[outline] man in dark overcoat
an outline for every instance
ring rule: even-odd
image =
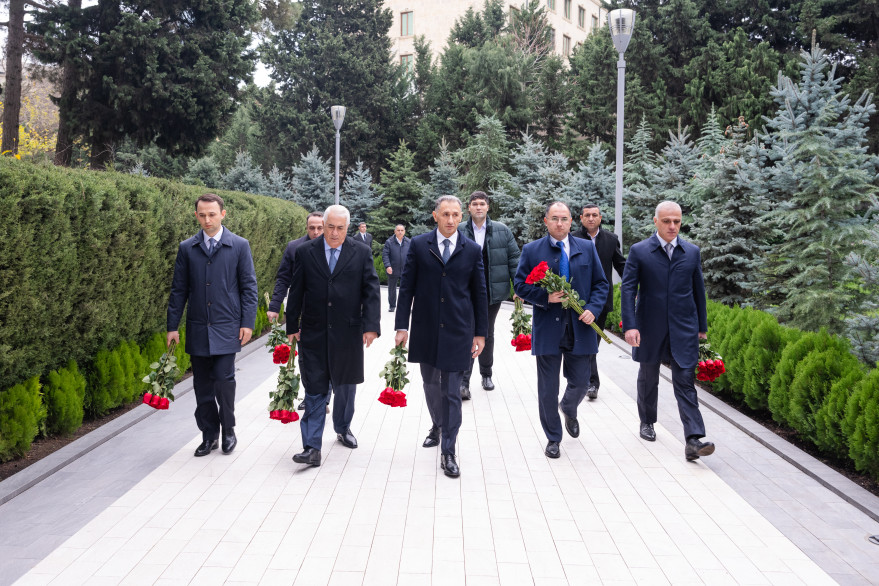
[[[360,222],[358,226],[358,232],[354,235],[355,241],[363,243],[367,245],[371,249],[373,240],[373,236],[367,232],[367,226],[365,222]]]
[[[379,283],[370,250],[347,235],[350,218],[348,210],[340,205],[329,206],[324,214],[324,236],[303,244],[297,250],[287,309],[287,333],[291,340],[295,337],[299,339],[301,375],[305,393],[305,411],[300,423],[304,451],[292,457],[294,462],[316,466],[321,464],[322,436],[326,418],[325,403],[331,387],[335,395],[332,418],[338,440],[349,449],[357,448],[357,441],[350,428],[353,417],[356,385],[364,381],[364,345],[368,347],[380,334],[380,300]]]
[[[572,219],[568,206],[561,202],[553,202],[546,208],[544,220],[549,235],[524,245],[514,283],[516,294],[533,305],[532,355],[536,356],[539,411],[540,421],[548,440],[544,455],[551,458],[559,458],[562,435],[560,410],[565,418],[565,428],[572,437],[578,437],[580,433],[577,410],[588,389],[590,368],[589,356],[597,352],[598,340],[597,335],[590,325],[604,306],[608,290],[608,284],[593,243],[570,235]],[[552,271],[567,278],[585,305],[583,314],[578,316],[575,311],[562,306],[563,292],[548,293],[543,287],[525,282],[530,273],[540,262],[546,262]],[[559,374],[563,364],[563,370],[567,383],[563,398],[559,403]]]
[[[389,311],[393,312],[396,307],[397,297],[396,299],[397,287],[400,282],[409,250],[411,239],[405,235],[405,227],[401,224],[395,227],[394,234],[387,239],[382,249],[382,258],[388,278],[388,291]]]
[[[270,321],[277,319],[282,305],[287,296],[292,278],[294,266],[295,253],[299,246],[308,241],[320,237],[323,233],[323,212],[317,211],[309,213],[306,220],[306,234],[299,238],[288,242],[283,255],[281,263],[277,272],[275,286],[267,312],[267,316]]]
[[[595,322],[601,329],[605,329],[607,316],[613,309],[613,289],[612,272],[615,268],[621,278],[625,267],[625,258],[622,254],[621,245],[618,237],[613,233],[601,227],[602,219],[601,212],[598,206],[593,204],[587,204],[582,208],[580,217],[581,228],[572,234],[577,237],[593,241],[610,288],[605,305]],[[597,398],[600,381],[597,366],[597,354],[592,354],[590,358],[590,383],[586,393],[589,400],[593,400]]]
[[[462,420],[460,386],[464,373],[470,366],[472,358],[478,357],[484,347],[488,320],[487,299],[481,250],[478,244],[460,234],[457,229],[462,217],[460,200],[453,196],[441,196],[436,203],[433,215],[438,229],[413,238],[406,261],[399,297],[400,303],[395,322],[396,331],[395,344],[405,344],[409,341],[410,315],[412,332],[408,358],[409,362],[420,363],[426,401],[432,421],[432,427],[423,445],[428,448],[438,445],[441,428],[441,466],[447,476],[457,477],[460,473],[456,457],[456,439]]]
[[[654,423],[657,419],[658,384],[661,361],[670,361],[673,387],[686,437],[685,456],[689,461],[714,453],[714,443],[700,441],[705,435],[705,427],[699,408],[694,381],[698,360],[699,340],[707,337],[707,319],[706,300],[699,247],[679,237],[682,215],[680,205],[666,200],[657,206],[653,222],[658,230],[654,235],[633,245],[630,249],[621,285],[621,308],[626,341],[632,346],[633,359],[640,364],[637,382],[637,402],[640,421],[640,436],[647,441],[655,441]]]
[[[195,418],[204,439],[195,452],[195,457],[205,456],[218,447],[218,438],[222,429],[222,451],[227,454],[233,451],[238,441],[234,433],[235,375],[235,355],[251,339],[257,311],[257,282],[249,242],[221,226],[226,214],[223,199],[214,194],[204,194],[196,202],[196,217],[202,229],[194,236],[180,243],[177,254],[167,310],[167,343],[179,342],[179,324],[187,303],[185,351],[190,355],[193,374],[193,384],[197,403]]]

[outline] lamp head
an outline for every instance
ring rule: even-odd
[[[346,108],[343,106],[331,106],[331,115],[335,129],[339,131],[343,123],[346,111]]]
[[[631,38],[634,27],[635,19],[636,15],[633,9],[617,9],[608,12],[608,21],[613,43],[618,53],[623,54],[626,50]]]

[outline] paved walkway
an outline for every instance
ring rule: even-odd
[[[508,343],[509,309],[503,309],[498,319],[494,392],[473,386],[473,400],[465,403],[458,450],[462,476],[455,481],[441,474],[438,450],[419,447],[430,425],[417,368],[410,368],[409,407],[391,409],[375,401],[382,385],[378,375],[392,345],[393,314],[384,313],[384,334],[367,353],[367,382],[359,387],[353,429],[361,448],[346,450],[327,427],[321,468],[303,468],[289,459],[302,448],[298,426],[269,421],[265,408],[278,370],[261,346],[249,347],[238,361],[237,449],[232,455],[191,456],[200,439],[192,417],[194,398],[186,381],[170,411],[158,412],[143,406],[0,484],[0,584],[217,584],[221,583],[314,584],[879,584],[879,548],[867,539],[879,531],[879,500],[708,395],[701,395],[709,438],[719,445],[716,454],[691,464],[684,460],[681,427],[669,382],[662,380],[657,443],[640,441],[634,395],[635,367],[622,341],[602,348],[598,359],[603,382],[598,400],[580,406],[581,438],[565,437],[559,461],[543,456],[545,441],[537,416],[535,360],[527,353],[516,354]]]

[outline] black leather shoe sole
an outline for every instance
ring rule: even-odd
[[[707,456],[713,454],[715,450],[715,444],[708,442],[703,445],[697,450],[685,449],[685,456],[687,461],[693,461],[699,459],[700,456]]]
[[[422,446],[426,448],[430,448],[435,447],[439,445],[439,438],[437,438],[427,437],[424,441],[422,445]]]
[[[214,440],[210,446],[206,445],[206,442],[204,442],[195,450],[194,457],[201,457],[209,455],[211,451],[218,449],[219,445],[218,441]]]

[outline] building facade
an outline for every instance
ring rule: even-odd
[[[455,22],[465,14],[469,7],[478,12],[484,8],[484,0],[385,0],[385,4],[393,13],[394,19],[390,33],[394,58],[411,67],[414,63],[414,36],[424,36],[429,43],[434,55],[439,55],[445,48],[449,34]],[[578,43],[582,43],[592,31],[606,25],[606,11],[601,8],[599,0],[540,0],[543,4],[553,31],[555,52],[567,58]],[[521,6],[524,0],[504,0],[507,14]]]

